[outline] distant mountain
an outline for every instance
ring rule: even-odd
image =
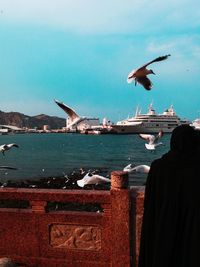
[[[66,119],[53,116],[50,116],[43,114],[38,115],[34,116],[28,116],[24,114],[17,112],[6,112],[0,111],[0,124],[3,125],[11,125],[16,126],[21,128],[24,127],[33,128],[37,127],[38,129],[42,129],[43,125],[48,125],[52,128],[50,129],[59,129],[65,126],[66,126]]]

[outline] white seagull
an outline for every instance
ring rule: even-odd
[[[135,84],[136,86],[138,82],[139,83],[147,90],[151,90],[151,89],[153,86],[152,82],[147,77],[147,75],[151,74],[155,74],[152,69],[147,69],[146,67],[151,64],[155,62],[162,61],[168,58],[171,55],[164,55],[166,56],[161,56],[147,63],[141,67],[137,69],[132,70],[129,74],[127,80],[128,83],[130,83],[134,81],[135,79]]]
[[[145,147],[149,150],[155,150],[156,147],[163,144],[162,142],[158,142],[158,138],[159,140],[163,135],[163,131],[161,131],[155,136],[156,135],[146,134],[139,134],[139,135],[141,138],[146,140],[147,142],[148,140],[148,144],[146,143],[145,142]]]
[[[95,184],[110,183],[111,181],[110,179],[96,174],[90,175],[92,174],[88,173],[80,180],[77,180],[77,182],[78,186],[83,187],[86,185],[91,184]]]
[[[4,144],[0,146],[0,152],[2,152],[5,157],[5,153],[4,155],[5,151],[6,151],[12,148],[13,147],[17,147],[18,149],[19,146],[17,144],[13,143],[9,144]]]
[[[146,165],[141,165],[135,166],[132,164],[127,165],[126,167],[124,167],[123,171],[129,172],[129,173],[133,172],[144,173],[148,173],[150,169],[150,166]]]

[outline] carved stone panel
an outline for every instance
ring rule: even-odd
[[[50,234],[50,244],[52,247],[59,248],[73,249],[86,250],[90,250],[97,251],[101,249],[101,230],[99,227],[95,226],[88,226],[84,225],[82,226],[78,225],[60,224],[53,224],[49,226]]]

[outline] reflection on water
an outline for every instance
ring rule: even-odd
[[[141,139],[138,135],[100,135],[96,136],[92,135],[70,134],[16,134],[12,135],[0,136],[0,145],[6,143],[15,143],[19,145],[18,149],[13,148],[12,150],[6,152],[4,157],[2,153],[0,156],[0,165],[8,165],[19,169],[16,171],[0,171],[0,181],[4,181],[9,179],[13,180],[26,179],[36,179],[42,177],[54,177],[63,176],[81,168],[93,170],[97,169],[101,173],[105,175],[110,175],[110,172],[114,170],[121,170],[128,164],[133,163],[136,165],[143,164],[150,165],[152,161],[168,151],[170,134],[164,135],[162,139],[164,145],[158,147],[156,151],[147,151],[144,145],[145,141]],[[130,174],[130,180],[131,184],[143,184],[147,175],[141,174]]]

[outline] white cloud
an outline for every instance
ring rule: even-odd
[[[147,46],[147,51],[154,53],[160,54],[161,53],[167,53],[172,54],[177,58],[181,58],[181,60],[185,60],[183,59],[186,58],[191,61],[193,60],[196,61],[198,56],[199,60],[200,58],[200,44],[199,46],[200,41],[200,37],[196,35],[177,35],[176,37],[172,36],[168,36],[167,39],[163,39],[161,40],[157,39],[155,40],[151,40]]]
[[[143,0],[128,0],[124,1],[118,0],[102,0],[100,1],[88,0],[8,0],[0,0],[0,8],[3,12],[0,19],[1,20],[26,23],[35,23],[48,25],[82,33],[117,33],[150,32],[163,28],[178,27],[196,27],[199,21],[200,13],[199,2],[196,0],[191,1],[181,0],[172,1],[172,0],[167,1],[153,0],[155,1]]]
[[[168,95],[172,97],[173,101],[183,103],[188,101],[189,97],[194,98],[189,102],[195,102],[198,97],[198,90],[200,83],[198,78],[200,70],[199,59],[200,61],[200,56],[199,37],[194,35],[195,36],[189,36],[183,35],[169,38],[166,40],[153,40],[148,44],[147,50],[156,56],[163,55],[167,53],[171,53],[171,57],[167,61],[162,64],[154,64],[152,67],[155,72],[158,76],[154,77],[158,83],[162,88],[166,88]]]

